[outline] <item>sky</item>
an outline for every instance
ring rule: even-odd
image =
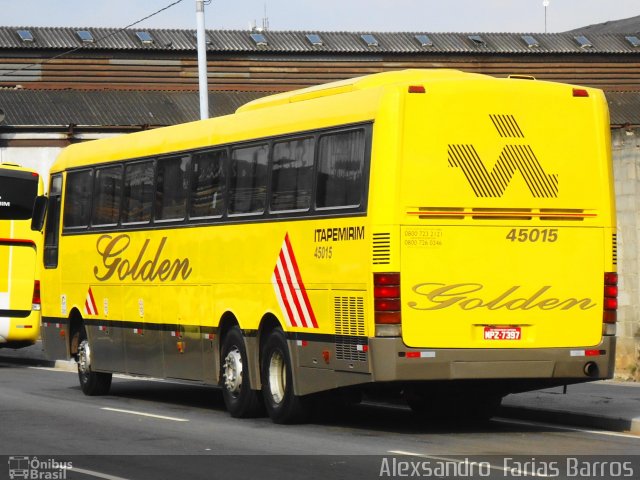
[[[270,30],[460,32],[513,32],[532,33],[545,31],[545,8],[542,0],[210,0],[205,8],[205,25],[207,29],[247,30],[253,21],[260,27],[266,14]],[[125,27],[179,0],[0,0],[0,26],[118,27]],[[640,0],[550,0],[546,10],[547,32],[560,32],[597,23],[640,15]],[[138,27],[196,29],[195,0],[184,0],[136,26]]]

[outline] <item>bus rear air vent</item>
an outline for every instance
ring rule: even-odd
[[[391,233],[373,233],[373,265],[385,265],[390,264],[391,260]]]

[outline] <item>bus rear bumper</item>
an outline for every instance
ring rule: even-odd
[[[524,349],[418,349],[406,347],[400,338],[369,338],[369,345],[373,382],[448,380],[512,379],[517,380],[532,379],[549,380],[549,384],[560,383],[565,379],[570,382],[606,379],[613,377],[615,361],[615,337],[604,336],[599,345],[587,347]]]
[[[0,317],[0,346],[6,346],[12,348],[17,348],[35,343],[39,336],[40,318],[40,311],[31,311],[27,316],[15,317]]]

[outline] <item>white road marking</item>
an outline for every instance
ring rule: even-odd
[[[173,421],[180,422],[187,422],[190,420],[181,418],[165,416],[152,414],[143,412],[106,407],[101,407],[102,410],[135,415]]]
[[[541,422],[508,419],[502,418],[493,418],[492,422],[504,423],[509,424],[531,426],[548,428],[563,431],[568,431],[601,435],[619,437],[640,440],[640,436],[630,433],[625,433],[602,430],[592,430],[553,424]]]
[[[71,467],[67,469],[69,470],[86,475],[97,478],[108,480],[128,480],[128,479],[103,473],[90,470],[83,469],[75,467]]]
[[[436,456],[399,450],[392,450],[387,452],[395,455],[412,456],[434,460],[442,462],[462,464],[466,462],[470,465],[478,466],[478,467],[488,465],[490,469],[502,472],[506,475],[508,473],[513,476],[550,477],[551,475],[538,474],[534,472],[529,472],[529,471],[493,465],[485,461],[478,461],[465,459]]]

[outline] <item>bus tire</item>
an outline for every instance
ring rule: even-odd
[[[265,342],[261,357],[262,392],[267,413],[274,423],[285,424],[302,423],[308,419],[310,412],[310,397],[298,396],[294,394],[292,377],[291,359],[285,335],[281,328],[276,328],[270,333]]]
[[[105,395],[109,392],[112,380],[112,373],[95,372],[91,369],[91,347],[85,331],[84,326],[82,326],[78,348],[78,373],[80,386],[83,393],[89,396],[96,396]]]
[[[226,407],[231,416],[237,418],[248,418],[260,416],[263,412],[263,408],[259,390],[251,390],[248,372],[249,371],[246,350],[243,337],[239,327],[235,326],[228,331],[223,340],[221,354],[221,379],[223,390],[223,399]]]

